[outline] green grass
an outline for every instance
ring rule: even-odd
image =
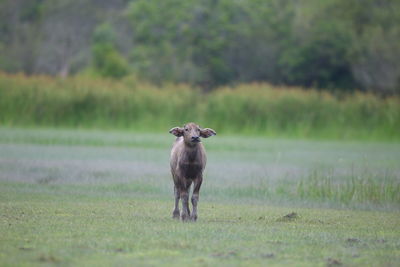
[[[338,203],[349,204],[352,202],[389,203],[395,203],[400,204],[400,183],[395,175],[382,174],[375,177],[373,175],[365,173],[364,176],[351,174],[344,182],[335,181],[335,177],[331,175],[324,176],[314,172],[306,179],[300,181],[296,192],[301,198],[320,200],[327,200]]]
[[[296,138],[385,140],[390,141],[400,140],[400,96],[382,97],[364,93],[345,94],[338,96],[325,92],[289,87],[277,87],[267,84],[249,84],[239,85],[233,88],[219,88],[206,94],[184,85],[165,85],[160,88],[139,82],[131,77],[119,81],[96,79],[85,77],[71,77],[66,79],[38,76],[11,75],[0,73],[0,124],[11,126],[26,126],[117,129],[128,129],[147,132],[151,131],[160,132],[193,120],[205,127],[212,127],[222,134],[241,134],[261,136]]]
[[[173,204],[172,187],[168,164],[169,150],[174,137],[168,134],[151,134],[108,131],[0,128],[0,266],[62,265],[67,266],[112,266],[152,265],[238,266],[259,265],[322,266],[340,264],[347,266],[396,266],[400,260],[400,232],[399,167],[400,148],[398,143],[292,140],[218,135],[204,141],[208,154],[208,163],[199,203],[199,220],[195,223],[182,223],[171,218]]]
[[[57,187],[34,185],[28,188],[14,184],[2,184],[0,191],[0,211],[2,215],[0,223],[0,262],[2,266],[32,266],[45,264],[56,265],[128,266],[137,265],[172,265],[177,266],[190,264],[195,266],[236,265],[242,266],[261,265],[323,266],[336,261],[348,266],[396,266],[399,260],[400,220],[400,212],[360,211],[279,207],[262,204],[233,204],[205,201],[200,203],[200,219],[195,223],[181,223],[170,218],[172,201],[158,197],[142,197],[134,191],[127,195],[110,196],[89,193],[70,194]],[[284,216],[294,211],[298,217],[286,220]]]
[[[400,145],[393,143],[378,143],[292,140],[240,137],[218,136],[205,140],[210,164],[206,170],[206,175],[213,178],[205,182],[208,188],[204,196],[217,199],[248,199],[252,201],[267,201],[280,204],[282,203],[312,205],[316,203],[334,207],[353,207],[369,209],[384,209],[397,208],[400,204],[400,185],[398,159],[400,155]],[[153,191],[166,195],[170,194],[169,150],[174,137],[169,134],[150,134],[108,131],[84,130],[68,130],[0,128],[0,154],[4,159],[0,163],[3,179],[48,184],[88,185],[92,186],[104,185],[109,189],[116,186],[126,187],[129,183],[129,191],[138,186],[141,190]]]

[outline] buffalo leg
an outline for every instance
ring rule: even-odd
[[[184,186],[181,187],[180,196],[180,197],[182,201],[182,206],[181,219],[184,221],[188,220],[190,218],[189,199],[189,190],[191,185],[191,181],[186,181],[184,185]]]
[[[199,199],[199,192],[201,187],[202,181],[202,177],[198,177],[194,182],[194,187],[192,196],[191,200],[193,209],[191,217],[191,220],[196,221],[197,219],[197,206]]]
[[[175,207],[173,211],[173,218],[178,219],[179,219],[180,213],[179,207],[180,193],[176,186],[174,186],[174,191],[175,203]]]

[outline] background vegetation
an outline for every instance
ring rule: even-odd
[[[275,136],[327,138],[400,140],[400,99],[396,96],[380,98],[370,94],[359,93],[336,96],[328,93],[311,90],[305,91],[298,88],[284,88],[263,84],[240,85],[234,88],[222,88],[206,94],[187,86],[167,85],[161,88],[138,82],[134,79],[129,78],[119,81],[78,77],[66,79],[54,78],[44,76],[30,77],[19,75],[0,74],[0,124],[14,126],[95,127],[99,128],[143,130],[156,132],[161,131],[165,132],[172,127],[188,121],[196,121],[202,125],[212,127],[225,134],[251,134]]]
[[[353,90],[358,89],[384,93],[399,92],[400,72],[400,2],[396,0],[370,0],[358,1],[336,0],[266,0],[243,1],[219,0],[188,1],[166,0],[78,0],[33,0],[28,2],[21,0],[2,0],[0,4],[0,69],[10,72],[24,72],[30,74],[47,74],[64,76],[81,72],[88,72],[103,76],[119,78],[131,72],[154,83],[174,82],[194,84],[207,89],[222,85],[259,81],[271,83],[330,89]]]

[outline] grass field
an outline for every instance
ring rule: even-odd
[[[173,206],[172,183],[169,172],[169,150],[174,137],[168,134],[144,134],[108,131],[0,128],[0,266],[52,265],[93,265],[97,266],[122,265],[178,265],[217,266],[278,265],[307,266],[343,265],[350,266],[397,266],[400,258],[400,143],[317,141],[311,141],[255,138],[219,135],[204,141],[208,154],[208,164],[200,197],[198,223],[184,223],[173,220],[171,214]]]

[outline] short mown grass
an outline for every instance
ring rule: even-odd
[[[206,170],[205,191],[203,195],[210,199],[234,201],[238,199],[256,201],[266,201],[277,204],[282,203],[298,205],[322,204],[326,206],[371,209],[388,209],[400,207],[400,168],[397,160],[400,156],[399,145],[391,143],[339,142],[305,141],[241,137],[228,137],[220,135],[203,141],[208,151],[209,163]],[[123,132],[84,130],[75,131],[68,130],[0,128],[0,177],[8,181],[32,182],[45,185],[65,184],[91,187],[104,190],[123,192],[144,192],[167,195],[171,192],[171,184],[168,163],[169,150],[174,137],[168,134],[150,134]]]
[[[336,265],[355,266],[396,266],[400,260],[400,233],[399,166],[400,148],[398,143],[318,141],[218,135],[203,141],[207,150],[208,160],[204,181],[200,195],[199,218],[196,223],[182,223],[171,218],[173,204],[172,183],[169,171],[169,150],[174,137],[169,134],[84,130],[4,128],[0,129],[0,266],[62,265],[67,266],[152,266],[156,265],[233,266],[332,266]]]
[[[190,264],[195,266],[214,265],[237,265],[320,266],[340,264],[354,266],[396,266],[400,259],[399,251],[400,243],[400,213],[394,212],[296,208],[283,207],[260,204],[233,204],[202,201],[200,207],[200,217],[197,223],[182,223],[171,218],[171,201],[164,198],[143,196],[139,193],[132,192],[126,195],[102,195],[91,192],[75,194],[63,191],[62,186],[50,186],[34,185],[28,190],[22,186],[2,183],[0,189],[0,262],[2,266],[30,266],[43,265],[94,266],[171,265],[178,266]]]

